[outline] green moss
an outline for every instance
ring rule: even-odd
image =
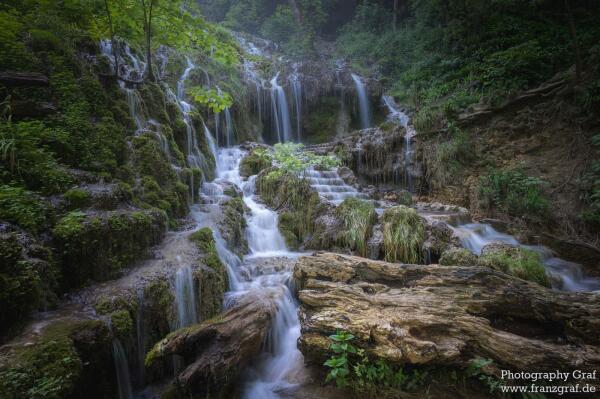
[[[240,163],[240,176],[247,177],[258,174],[264,169],[266,169],[272,166],[272,162],[270,157],[268,154],[266,149],[262,148],[255,148],[252,152],[242,159]]]
[[[133,321],[130,314],[128,310],[122,310],[111,313],[111,322],[113,333],[118,337],[128,338],[132,334],[133,330]]]
[[[166,227],[166,219],[163,213],[156,211],[143,211],[132,212],[113,211],[94,214],[87,214],[80,212],[72,212],[61,219],[52,232],[54,241],[64,277],[63,282],[66,288],[77,287],[86,283],[90,280],[101,281],[111,278],[123,268],[142,257],[150,246],[155,244],[161,239]]]
[[[230,247],[240,256],[245,255],[248,251],[248,247],[245,235],[246,221],[244,214],[244,203],[241,197],[236,197],[228,200],[222,204],[223,218],[220,223],[220,227],[223,238],[227,241]]]
[[[266,204],[272,208],[282,211],[279,220],[279,227],[282,232],[287,238],[288,243],[293,244],[303,242],[313,230],[313,222],[316,217],[320,201],[317,193],[313,191],[308,181],[275,168],[263,170],[258,177],[256,183],[257,192]]]
[[[476,265],[478,260],[477,256],[467,249],[461,248],[452,248],[448,250],[443,252],[440,258],[439,263],[440,265],[449,266],[471,266]]]
[[[67,191],[64,195],[65,199],[67,202],[69,209],[79,209],[84,208],[89,206],[91,202],[90,194],[86,191],[78,188],[74,188]]]
[[[367,256],[367,242],[371,234],[373,225],[377,222],[377,217],[374,206],[371,202],[353,198],[347,198],[335,209],[335,216],[341,220],[343,227],[343,232],[338,236],[340,241],[338,245],[351,250],[357,250],[361,256]]]
[[[527,249],[516,247],[502,247],[483,254],[480,257],[478,263],[483,266],[489,267],[507,273],[525,280],[532,281],[544,286],[550,286],[549,280],[539,254],[533,251]]]
[[[9,399],[27,398],[36,399],[51,398],[56,399],[67,397],[76,396],[83,388],[77,385],[84,383],[85,373],[84,362],[93,360],[82,356],[90,354],[78,349],[81,344],[94,346],[96,350],[105,349],[110,354],[108,332],[105,325],[99,321],[69,321],[55,322],[44,329],[35,345],[23,346],[11,354],[11,359],[0,372],[0,396]],[[89,342],[80,342],[81,337],[88,337]],[[102,372],[98,372],[95,377],[105,378]],[[93,364],[99,368],[107,365]],[[95,389],[100,388],[99,384],[95,384]]]
[[[401,205],[384,210],[382,217],[382,221],[384,240],[384,257],[386,261],[394,262],[413,263],[419,263],[422,259],[421,249],[424,239],[424,227],[423,222],[415,210]]]
[[[217,250],[212,230],[208,226],[197,231],[190,235],[190,239],[194,242],[203,254],[203,262],[212,269],[220,272],[224,267],[219,257]]]

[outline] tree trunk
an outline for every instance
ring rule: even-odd
[[[145,0],[140,0],[142,4],[144,16],[144,27],[146,39],[147,77],[149,81],[156,81],[153,73],[152,64],[151,37],[152,39],[152,22],[153,12],[154,0],[150,0],[147,6]]]
[[[398,7],[398,0],[394,0],[393,7],[393,30],[395,31],[397,28]]]
[[[580,80],[582,65],[581,55],[577,35],[575,23],[571,8],[568,0],[564,0],[564,2],[567,14],[570,32],[572,39],[575,53],[576,69],[576,80],[578,81]]]
[[[115,68],[115,75],[118,79],[119,74],[118,51],[114,34],[111,12],[109,7],[108,0],[104,0],[105,7],[109,24],[109,28],[112,50],[114,58]]]

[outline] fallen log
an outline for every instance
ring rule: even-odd
[[[301,334],[299,345],[307,361],[320,363],[330,356],[328,336],[339,330],[349,331],[355,335],[356,345],[363,348],[371,355],[396,364],[403,364],[465,367],[475,358],[492,359],[497,367],[525,371],[563,370],[592,370],[600,368],[600,295],[585,293],[569,293],[552,290],[485,267],[391,264],[350,256],[327,253],[301,258],[295,266],[294,276],[299,287]]]
[[[238,375],[260,352],[269,330],[271,322],[276,312],[276,302],[284,292],[280,290],[272,289],[246,295],[236,304],[222,315],[198,324],[175,331],[155,345],[146,358],[146,366],[150,367],[166,356],[177,355],[182,357],[184,365],[175,377],[172,388],[184,395],[198,397],[213,396],[217,391],[221,395],[230,390]]]
[[[0,72],[0,84],[10,87],[25,86],[25,87],[34,86],[48,86],[49,82],[48,77],[42,74],[38,73],[10,72]]]

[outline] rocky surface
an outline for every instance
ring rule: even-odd
[[[195,398],[215,394],[222,395],[233,389],[232,383],[243,369],[258,355],[267,336],[271,322],[276,312],[276,301],[282,294],[280,290],[272,289],[247,294],[221,315],[197,325],[175,331],[157,344],[146,358],[146,365],[150,367],[163,358],[173,355],[183,356],[184,367],[176,374],[171,390],[181,393],[193,393]]]
[[[496,366],[518,370],[592,369],[600,367],[600,341],[596,332],[600,326],[600,297],[592,294],[557,292],[488,268],[474,266],[462,267],[407,265],[393,264],[338,254],[319,253],[313,256],[300,258],[295,267],[294,276],[298,284],[302,333],[298,345],[309,362],[321,362],[329,356],[329,335],[338,330],[351,331],[356,337],[356,344],[372,355],[399,364],[430,365],[463,367],[476,357],[491,358]]]

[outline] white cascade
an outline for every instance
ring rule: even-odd
[[[304,172],[304,177],[308,179],[313,189],[319,193],[319,195],[331,202],[337,206],[347,198],[354,198],[369,199],[368,195],[360,192],[355,188],[345,183],[336,170],[322,171],[311,169]]]
[[[414,151],[412,148],[412,141],[417,132],[410,123],[410,119],[407,114],[400,109],[391,96],[383,96],[382,99],[384,104],[388,110],[388,120],[398,123],[405,128],[404,164],[404,179],[406,188],[409,192],[413,192],[414,189],[412,179],[412,167]]]
[[[279,76],[279,72],[270,80],[271,86],[271,104],[273,119],[279,142],[287,142],[291,140],[291,125],[287,100],[286,97],[285,92],[281,86],[276,82]]]
[[[366,87],[362,80],[359,76],[355,74],[350,74],[354,82],[356,87],[359,104],[359,110],[361,126],[361,129],[366,129],[372,126],[370,106],[367,94]]]
[[[175,291],[175,299],[177,307],[177,328],[181,328],[189,326],[198,322],[198,316],[196,302],[197,295],[196,288],[197,288],[194,280],[192,271],[189,265],[186,265],[179,268],[176,273],[174,285]]]

